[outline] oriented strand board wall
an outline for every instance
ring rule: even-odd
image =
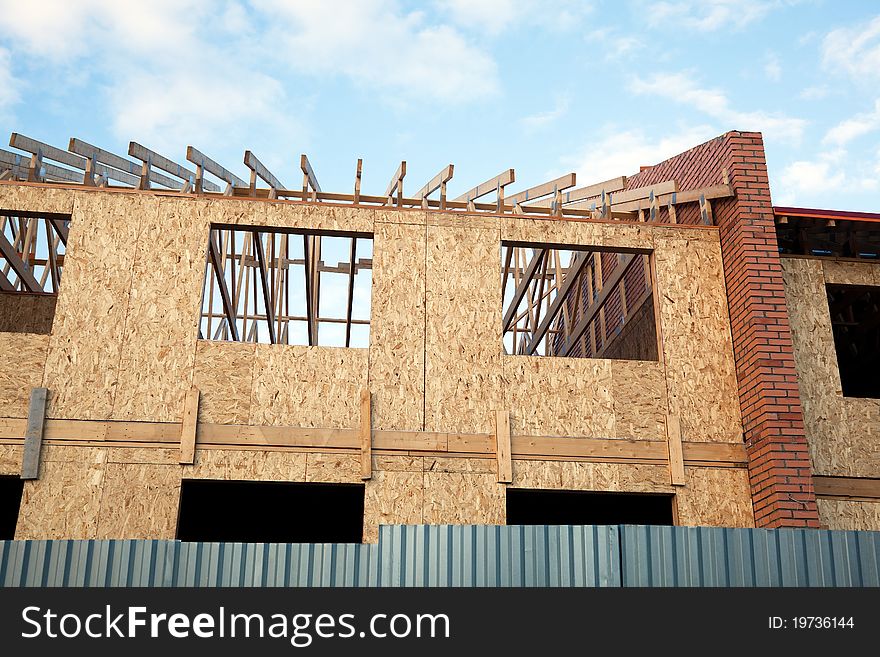
[[[429,213],[427,231],[426,353],[425,428],[429,431],[487,432],[494,430],[491,412],[502,404],[502,363],[500,326],[502,317],[500,281],[500,245],[498,228],[476,228],[468,225],[470,218]]]
[[[44,384],[50,391],[48,417],[78,419],[110,419],[119,380],[122,348],[126,340],[126,320],[140,224],[145,217],[154,222],[159,208],[158,197],[142,194],[95,192],[77,194],[72,217],[56,313],[46,366]],[[159,300],[142,301],[140,305],[148,307]]]
[[[377,221],[374,236],[371,321],[370,328],[370,388],[372,392],[372,421],[375,429],[418,430],[424,429],[425,351],[425,288],[426,242],[425,213],[417,213],[422,220],[422,225],[405,224]],[[401,213],[386,213],[380,216],[401,218]],[[405,219],[410,213],[403,213]]]
[[[0,293],[0,332],[50,334],[54,317],[57,298],[53,295],[41,294]]]
[[[199,421],[206,423],[235,424],[247,424],[250,416],[254,363],[257,345],[250,343],[218,342],[198,340],[193,375],[193,386],[200,390],[199,413]]]
[[[190,388],[198,328],[198,317],[205,267],[209,218],[204,210],[204,203],[192,203],[188,199],[160,199],[157,213],[147,213],[142,218],[133,272],[113,413],[113,419],[175,421],[181,419],[185,392]]]
[[[880,477],[880,400],[843,397],[825,287],[826,283],[868,285],[880,285],[880,264],[854,263],[802,258],[782,258],[783,273],[806,429],[814,473],[826,475]]]
[[[360,420],[360,392],[367,384],[368,362],[368,350],[360,348],[339,348],[258,344],[256,348],[249,424],[255,425],[348,428],[358,427]]]
[[[720,246],[718,240],[690,239],[661,239],[659,231],[655,236],[655,262],[660,308],[664,358],[666,369],[669,412],[680,417],[683,439],[693,441],[741,442],[742,427]]]
[[[678,488],[676,496],[679,525],[697,526],[754,527],[754,519],[748,469],[740,468],[708,468],[686,467],[686,486]]]
[[[826,499],[820,498],[817,501],[821,522],[830,529],[845,530],[880,531],[880,501],[854,501]]]
[[[23,455],[23,447],[20,445],[4,444],[0,446],[0,475],[20,475]]]
[[[31,388],[41,386],[50,336],[20,333],[0,333],[0,417],[8,417],[27,418]]]

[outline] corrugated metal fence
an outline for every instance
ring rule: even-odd
[[[880,586],[880,532],[621,526],[383,526],[377,545],[341,544],[300,544],[187,543],[159,540],[110,540],[0,541],[0,586],[394,586],[552,586]]]

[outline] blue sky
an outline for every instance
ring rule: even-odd
[[[64,148],[72,135],[123,155],[132,139],[181,162],[190,143],[246,179],[242,152],[249,147],[289,186],[299,185],[298,156],[307,152],[324,190],[350,191],[357,157],[364,157],[363,192],[381,194],[402,158],[408,161],[405,190],[412,192],[450,162],[456,166],[449,193],[455,195],[509,167],[515,168],[517,180],[509,193],[574,170],[581,185],[636,171],[732,128],[764,132],[774,204],[880,211],[880,3],[779,0],[652,1],[478,0],[395,1],[169,0],[130,3],[123,0],[0,0],[0,126]]]

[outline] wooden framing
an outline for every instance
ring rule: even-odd
[[[576,183],[576,173],[570,173],[555,179],[527,189],[507,197],[506,202],[515,207],[520,204],[533,200],[539,199],[549,195],[554,197],[551,203],[561,203],[561,197],[557,200],[557,194],[559,194],[564,190],[574,187]]]
[[[196,173],[149,149],[134,141],[129,143],[128,155],[142,162],[142,167],[139,188],[144,190],[149,189],[152,178],[151,173],[153,166],[183,181],[178,186],[183,192],[195,189],[197,175]],[[213,192],[219,192],[220,187],[209,181],[202,181],[202,189]]]
[[[199,389],[193,387],[187,393],[185,399],[180,437],[180,457],[179,462],[182,464],[193,464],[194,460],[198,429],[198,414],[200,393]]]
[[[396,195],[396,203],[398,207],[402,207],[403,201],[403,181],[406,175],[406,161],[402,161],[389,183],[386,189],[385,196],[387,200],[387,204],[391,205],[395,203],[395,193]]]
[[[448,181],[452,179],[454,170],[454,164],[449,164],[437,174],[416,193],[416,198],[422,200],[424,209],[428,209],[427,197],[431,195],[436,190],[440,189],[440,209],[445,209],[446,205],[446,188]]]
[[[503,410],[499,410],[495,412],[495,433],[494,437],[497,466],[497,479],[498,483],[512,483],[511,444],[510,417],[509,411]]]
[[[192,146],[187,146],[186,159],[196,165],[195,192],[201,193],[204,186],[204,172],[208,172],[227,183],[225,195],[232,195],[232,187],[250,188],[249,184]]]
[[[813,483],[817,497],[829,499],[880,502],[880,478],[874,478],[813,475]]]
[[[139,186],[142,169],[142,164],[136,163],[97,147],[77,138],[71,138],[68,147],[69,151],[83,156],[90,160],[107,166],[106,174],[109,179],[114,180],[137,187]],[[149,173],[150,181],[171,189],[180,189],[180,183],[167,176],[151,169]]]
[[[504,188],[515,181],[515,171],[511,168],[484,182],[476,186],[453,200],[454,203],[463,203],[468,211],[473,211],[475,208],[474,202],[475,200],[493,192],[497,194],[497,200],[495,206],[496,212],[501,212],[504,207]]]
[[[686,482],[684,467],[684,458],[682,449],[681,428],[679,417],[668,413],[666,419],[667,442],[668,456],[671,484],[675,486],[684,486]]]
[[[362,480],[368,480],[372,478],[372,432],[371,409],[371,397],[369,389],[366,388],[361,391],[360,402],[360,425],[359,429],[361,454],[361,476]]]
[[[65,256],[69,219],[69,215],[21,216],[0,213],[0,280],[0,291],[57,294]],[[46,253],[40,253],[44,247]]]
[[[275,198],[277,194],[277,190],[283,186],[275,175],[271,173],[255,155],[250,150],[246,150],[243,161],[245,165],[250,171],[250,181],[248,186],[251,196],[256,196],[256,182],[258,177],[270,186],[269,198]]]

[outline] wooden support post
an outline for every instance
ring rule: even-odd
[[[354,188],[353,203],[356,205],[360,203],[361,184],[363,159],[359,158],[357,162],[355,184]]]
[[[371,397],[369,389],[365,388],[361,391],[360,406],[360,432],[361,454],[361,476],[362,480],[369,480],[372,476],[372,457],[371,453],[372,441],[371,414]]]
[[[47,388],[33,388],[31,391],[21,471],[21,479],[32,480],[39,479],[40,454],[43,438],[47,392]]]
[[[197,435],[197,426],[200,391],[194,387],[187,392],[185,399],[180,440],[180,455],[179,462],[182,464],[194,464],[194,458]]]
[[[700,211],[702,223],[706,225],[713,225],[714,221],[713,220],[711,201],[703,195],[700,195],[699,200]]]
[[[668,205],[668,212],[671,225],[672,224],[677,224],[676,209],[674,203],[670,202]]]
[[[675,486],[684,486],[686,482],[685,476],[680,421],[677,415],[667,414],[666,423],[668,455],[671,484]]]
[[[509,411],[503,410],[497,410],[495,413],[495,441],[497,464],[497,479],[498,483],[512,483],[511,441],[510,418]]]

